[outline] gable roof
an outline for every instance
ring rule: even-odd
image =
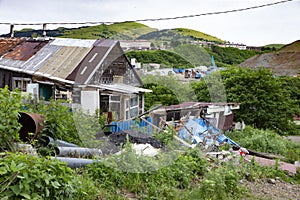
[[[53,39],[45,38],[35,39],[21,38],[17,39],[5,38],[0,38],[0,68],[12,71],[20,72],[59,81],[74,84],[74,83],[83,84],[88,84],[90,80],[98,69],[107,64],[107,58],[114,59],[124,54],[118,41],[102,39],[96,40],[71,39],[67,38],[57,38]],[[141,81],[125,56],[124,56],[129,65],[132,69],[140,85]],[[120,53],[117,55],[110,55],[115,48],[120,49]]]

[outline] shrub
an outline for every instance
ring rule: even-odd
[[[24,154],[5,154],[0,162],[0,198],[9,199],[83,199],[89,199],[88,193],[94,194],[96,190],[91,183],[89,179],[82,180],[79,176],[63,163],[57,160],[53,160],[46,158],[41,158]],[[89,187],[89,191],[84,191],[88,185]]]
[[[18,141],[19,139],[19,131],[21,128],[21,124],[18,123],[19,114],[18,112],[21,106],[21,93],[18,91],[11,92],[9,91],[7,86],[4,88],[0,88],[0,103],[1,101],[0,108],[0,151],[5,149],[11,151],[15,150],[14,149],[13,142]]]

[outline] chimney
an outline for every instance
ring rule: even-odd
[[[13,38],[14,36],[14,25],[12,23],[10,26],[10,37]]]
[[[46,37],[46,24],[43,24],[43,29],[42,36],[45,37]]]

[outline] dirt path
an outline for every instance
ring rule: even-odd
[[[282,181],[278,179],[262,179],[249,182],[251,181],[247,181],[245,180],[241,181],[243,185],[247,187],[249,189],[253,196],[244,198],[245,199],[259,199],[286,200],[299,200],[300,198],[300,185],[298,184],[287,183]]]

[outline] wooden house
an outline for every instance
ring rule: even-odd
[[[152,91],[138,87],[143,83],[126,57],[120,45],[119,41],[105,39],[91,40],[87,40],[63,38],[41,38],[37,39],[27,38],[0,38],[0,87],[9,86],[10,90],[18,88],[23,92],[31,93],[36,98],[45,100],[54,99],[65,99],[70,101],[74,107],[80,107],[84,110],[93,113],[98,109],[102,112],[113,113],[116,120],[125,120],[136,116],[144,111],[144,93]]]

